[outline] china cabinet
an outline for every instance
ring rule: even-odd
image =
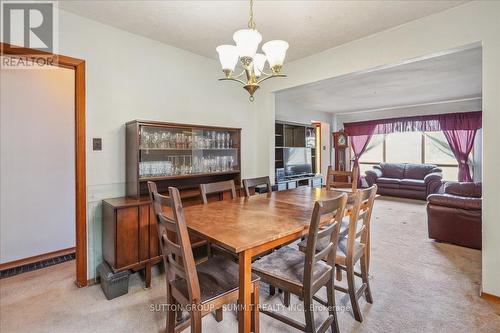
[[[126,171],[127,179],[126,190],[127,196],[137,198],[147,194],[147,181],[155,181],[160,191],[165,191],[170,186],[176,186],[181,192],[181,196],[186,197],[199,195],[198,188],[200,183],[212,182],[233,179],[238,186],[240,182],[240,157],[241,129],[233,128],[178,124],[152,121],[141,121],[135,120],[126,124]]]

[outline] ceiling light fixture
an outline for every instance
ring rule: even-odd
[[[283,74],[280,74],[289,44],[285,41],[279,40],[268,41],[262,45],[262,50],[265,54],[257,53],[258,47],[262,39],[262,35],[256,30],[256,26],[253,17],[253,0],[250,0],[250,8],[248,25],[248,29],[244,29],[236,31],[233,36],[236,45],[221,45],[216,48],[225,77],[218,79],[222,81],[227,80],[240,82],[250,95],[249,100],[253,101],[255,91],[260,87],[260,83],[270,78],[277,77],[287,77]],[[232,76],[239,59],[243,70],[238,76]],[[264,69],[266,62],[268,62],[271,73],[265,73]],[[246,76],[246,81],[239,79]]]

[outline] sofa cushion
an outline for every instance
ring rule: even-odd
[[[482,182],[447,182],[444,186],[444,192],[450,194],[465,197],[477,198],[481,198],[482,194]]]
[[[380,165],[383,175],[383,177],[388,178],[393,178],[400,179],[405,178],[404,175],[405,165],[401,163],[381,163]]]
[[[394,184],[398,185],[401,184],[401,179],[391,178],[383,177],[381,177],[377,179],[377,184],[384,184],[382,185],[389,184]]]
[[[430,164],[418,164],[407,163],[405,166],[404,173],[404,177],[402,178],[411,179],[419,179],[423,180],[425,176],[433,170],[437,166]]]
[[[425,188],[426,186],[424,180],[414,179],[406,179],[406,178],[401,180],[401,185],[418,187],[422,187]]]

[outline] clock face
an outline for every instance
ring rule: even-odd
[[[337,140],[337,144],[340,146],[345,146],[347,144],[347,140],[345,135],[339,135]]]

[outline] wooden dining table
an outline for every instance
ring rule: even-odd
[[[206,205],[197,205],[184,208],[185,219],[190,232],[206,239],[238,255],[239,261],[239,312],[238,331],[248,333],[251,329],[251,271],[252,257],[297,239],[307,234],[315,201],[336,198],[343,193],[322,188],[300,187],[294,189],[210,203]]]

